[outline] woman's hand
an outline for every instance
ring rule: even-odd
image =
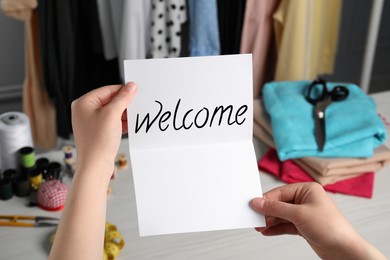
[[[72,122],[77,154],[77,164],[76,171],[56,235],[51,250],[49,259],[102,259],[105,229],[107,189],[114,167],[115,157],[119,148],[122,133],[127,132],[127,118],[126,109],[135,95],[136,87],[135,83],[129,83],[124,86],[120,85],[106,86],[89,92],[72,103]]]
[[[91,166],[97,167],[99,170],[104,169],[108,181],[111,176],[114,168],[115,157],[118,151],[122,134],[127,132],[127,114],[126,109],[132,100],[136,92],[136,84],[131,82],[124,85],[112,85],[99,88],[87,93],[72,103],[72,124],[78,160],[78,168],[83,168],[83,173],[92,173]]]
[[[380,252],[361,237],[345,218],[334,203],[327,195],[322,186],[316,183],[299,183],[282,186],[265,193],[263,198],[256,198],[251,202],[252,206],[257,212],[262,213],[266,216],[266,227],[256,228],[256,230],[266,236],[290,234],[303,236],[321,259],[386,259]]]

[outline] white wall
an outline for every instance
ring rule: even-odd
[[[0,12],[0,87],[5,86],[21,84],[23,83],[24,75],[24,24],[23,22],[7,16]]]
[[[22,111],[21,96],[21,91],[16,92],[12,90],[13,86],[19,86],[19,90],[23,83],[25,70],[24,55],[24,22],[7,16],[0,11],[0,114],[9,111]],[[11,91],[4,92],[4,90],[11,90]]]

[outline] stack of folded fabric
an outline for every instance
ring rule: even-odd
[[[313,106],[305,98],[305,91],[311,82],[307,81],[297,81],[293,82],[275,82],[266,84],[263,89],[264,104],[261,100],[254,100],[254,135],[266,144],[275,149],[267,152],[259,161],[259,168],[264,171],[275,175],[287,182],[311,181],[315,180],[324,186],[329,191],[337,192],[366,197],[372,197],[374,177],[374,172],[382,168],[390,159],[390,150],[381,144],[385,141],[387,135],[385,126],[377,114],[374,101],[360,90],[356,85],[340,83],[327,83],[328,89],[332,89],[335,85],[342,85],[348,88],[349,96],[343,102],[334,102],[325,110],[326,126],[326,142],[323,151],[319,151],[315,138],[313,110]]]

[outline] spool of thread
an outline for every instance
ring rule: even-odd
[[[59,179],[60,178],[61,168],[61,164],[57,162],[51,162],[50,164],[49,162],[48,171],[48,175],[55,179]]]
[[[65,169],[66,173],[73,177],[75,170],[75,163],[76,161],[73,155],[74,148],[71,146],[64,146],[63,149],[64,155],[64,159]]]
[[[35,166],[35,155],[34,148],[27,146],[25,147],[24,147],[19,150],[20,162],[21,166],[26,169],[27,169],[31,168]]]
[[[3,177],[4,179],[8,179],[12,181],[15,177],[16,178],[18,173],[17,172],[15,169],[8,169],[3,172]]]
[[[63,147],[64,157],[65,159],[69,159],[73,158],[73,147],[71,146],[65,146]]]
[[[13,197],[13,195],[12,184],[10,179],[2,179],[0,182],[0,200],[7,200]]]
[[[30,182],[29,181],[27,177],[21,175],[13,179],[12,183],[12,187],[15,195],[21,197],[25,197],[29,195],[31,190]]]
[[[37,159],[35,163],[36,167],[42,174],[44,179],[47,180],[49,179],[48,169],[49,167],[49,160],[47,158],[43,157],[38,159]]]
[[[43,177],[41,172],[37,169],[36,168],[33,168],[29,171],[28,176],[29,176],[28,178],[30,182],[32,190],[38,190],[43,181]]]
[[[123,170],[121,169],[126,169],[127,167],[127,160],[126,155],[122,154],[118,156],[118,169]]]
[[[18,150],[24,147],[28,146],[33,147],[33,144],[29,119],[24,113],[18,112],[8,112],[0,115],[0,168],[5,169],[11,168],[16,169],[18,165],[18,161],[17,154]]]

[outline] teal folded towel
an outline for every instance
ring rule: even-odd
[[[318,148],[315,137],[315,124],[313,112],[314,106],[305,99],[305,95],[308,87],[312,81],[287,81],[285,82],[273,82],[265,84],[263,88],[263,100],[265,108],[270,117],[274,139],[278,154],[280,160],[284,160],[309,156],[330,157],[372,157],[374,148],[386,141],[387,133],[384,124],[377,114],[376,107],[374,100],[363,92],[357,85],[348,83],[339,83],[327,82],[327,87],[330,92],[337,85],[341,85],[347,87],[349,91],[349,95],[345,100],[337,102],[332,102],[327,108],[325,112],[326,136],[326,141],[322,153]]]

